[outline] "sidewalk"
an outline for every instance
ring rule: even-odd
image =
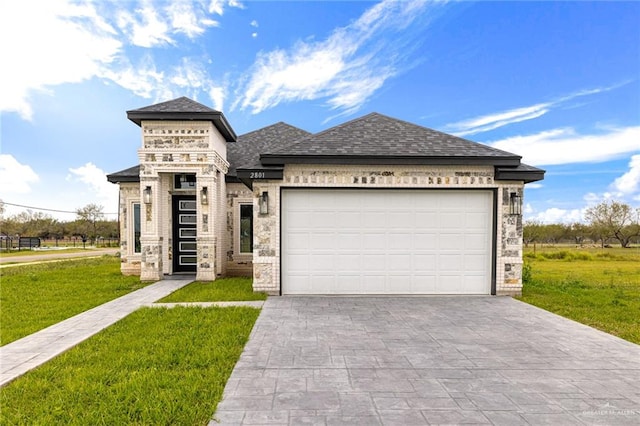
[[[165,279],[84,312],[40,331],[8,344],[0,348],[0,386],[4,385],[25,373],[69,349],[128,315],[139,308],[148,305],[193,282],[193,277],[179,279]]]

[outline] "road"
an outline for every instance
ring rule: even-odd
[[[96,257],[104,255],[114,255],[120,250],[117,248],[101,248],[99,249],[88,249],[82,252],[76,252],[68,253],[63,250],[55,251],[48,251],[44,253],[35,251],[33,255],[15,256],[0,256],[0,267],[6,267],[24,264],[45,262],[59,260],[89,257]]]

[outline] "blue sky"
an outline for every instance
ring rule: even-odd
[[[185,95],[223,112],[239,135],[282,120],[313,133],[374,111],[523,155],[522,161],[548,170],[544,181],[526,186],[525,219],[547,222],[573,222],[581,219],[584,208],[610,198],[640,207],[640,2],[564,2],[278,1],[197,0],[169,1],[109,1],[25,0],[0,3],[0,52],[4,62],[0,70],[0,199],[7,203],[69,211],[93,202],[103,206],[106,213],[117,212],[117,186],[107,183],[104,175],[135,165],[141,136],[138,127],[126,119],[125,111]],[[72,220],[73,214],[47,212],[57,218]],[[25,210],[7,205],[8,215]]]

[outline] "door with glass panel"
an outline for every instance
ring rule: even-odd
[[[173,197],[173,272],[196,272],[197,260],[197,239],[196,222],[197,218],[196,205],[196,197],[192,195],[177,195]]]

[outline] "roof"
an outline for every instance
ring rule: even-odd
[[[139,182],[140,180],[139,176],[140,172],[140,166],[138,165],[107,175],[107,180],[112,183],[129,182]]]
[[[158,120],[181,121],[199,120],[202,121],[211,121],[227,142],[235,142],[237,138],[235,133],[226,119],[222,112],[218,111],[185,97],[181,97],[172,100],[132,110],[127,111],[127,118],[140,126],[143,120]]]
[[[372,113],[321,132],[314,134],[282,122],[239,136],[236,143],[228,145],[227,158],[230,164],[227,180],[241,181],[250,186],[253,179],[281,179],[285,164],[361,164],[410,165],[491,165],[495,167],[495,180],[518,180],[526,183],[544,179],[545,171],[522,163],[520,156],[488,146],[377,113]],[[207,107],[184,97],[176,100],[139,109],[140,114],[157,114],[177,108],[196,108],[193,103],[213,112]],[[108,180],[113,183],[139,181],[139,165],[108,175]]]
[[[231,180],[236,179],[236,168],[243,167],[247,168],[256,167],[262,168],[259,162],[260,153],[266,150],[273,149],[293,142],[303,137],[310,135],[309,132],[283,122],[278,123],[238,136],[236,143],[228,145],[227,150],[227,159],[230,165],[227,176]],[[112,183],[125,182],[139,182],[140,165],[129,168],[107,175],[108,181]]]
[[[528,183],[538,181],[544,179],[545,170],[541,169],[522,163],[521,163],[516,167],[495,167],[495,174],[494,178],[497,180],[517,180],[524,181],[524,183]]]
[[[228,146],[227,153],[227,159],[230,164],[228,175],[235,176],[237,168],[244,168],[261,167],[260,162],[260,154],[266,151],[278,149],[278,148],[292,143],[311,134],[311,133],[283,122],[277,123],[245,134],[238,137],[237,143]]]
[[[372,164],[483,164],[513,166],[520,164],[520,156],[485,145],[377,113],[372,113],[313,135],[306,136],[293,144],[264,153],[260,158],[263,166],[293,163]]]

